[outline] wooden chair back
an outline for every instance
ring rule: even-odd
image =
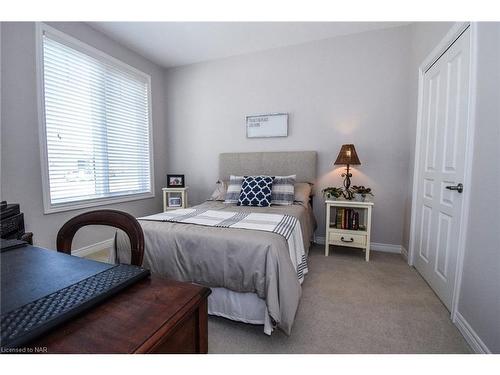
[[[131,265],[142,266],[144,251],[144,235],[141,227],[138,221],[131,215],[125,212],[114,210],[94,210],[76,216],[68,221],[62,226],[57,235],[57,251],[62,253],[71,254],[71,247],[74,236],[79,229],[85,226],[92,225],[102,225],[111,226],[123,230],[129,238],[131,247]]]

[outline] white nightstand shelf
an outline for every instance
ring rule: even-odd
[[[184,187],[182,188],[162,188],[163,194],[163,211],[165,212],[169,210],[179,209],[188,207],[188,202],[187,193],[188,187]],[[172,198],[180,203],[173,205],[170,204]]]
[[[369,262],[371,229],[371,221],[373,202],[364,202],[341,200],[325,200],[326,210],[325,252],[325,256],[329,255],[329,245],[352,247],[364,249],[366,253],[365,260]],[[353,224],[354,218],[353,213],[356,213],[357,219],[358,229],[352,229],[355,225]],[[345,217],[348,213],[351,220],[342,220],[342,209]],[[342,222],[346,228],[341,228]]]

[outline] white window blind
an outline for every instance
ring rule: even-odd
[[[85,202],[98,202],[118,197],[142,195],[152,192],[151,154],[150,149],[149,77],[107,60],[101,56],[95,57],[80,48],[76,49],[60,37],[44,32],[42,36],[43,52],[43,89],[47,172],[51,208]]]

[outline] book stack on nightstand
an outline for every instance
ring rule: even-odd
[[[329,245],[344,246],[363,249],[366,253],[365,258],[369,262],[370,249],[371,219],[373,202],[362,202],[342,200],[326,200],[326,221],[325,244],[325,256],[329,256]]]

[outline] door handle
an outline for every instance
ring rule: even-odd
[[[352,236],[350,240],[345,240],[343,236],[341,238],[342,243],[343,242],[354,242],[354,238],[353,240]]]
[[[463,192],[463,185],[464,184],[460,183],[455,186],[446,186],[446,189],[454,191],[458,191],[456,192],[461,193]]]

